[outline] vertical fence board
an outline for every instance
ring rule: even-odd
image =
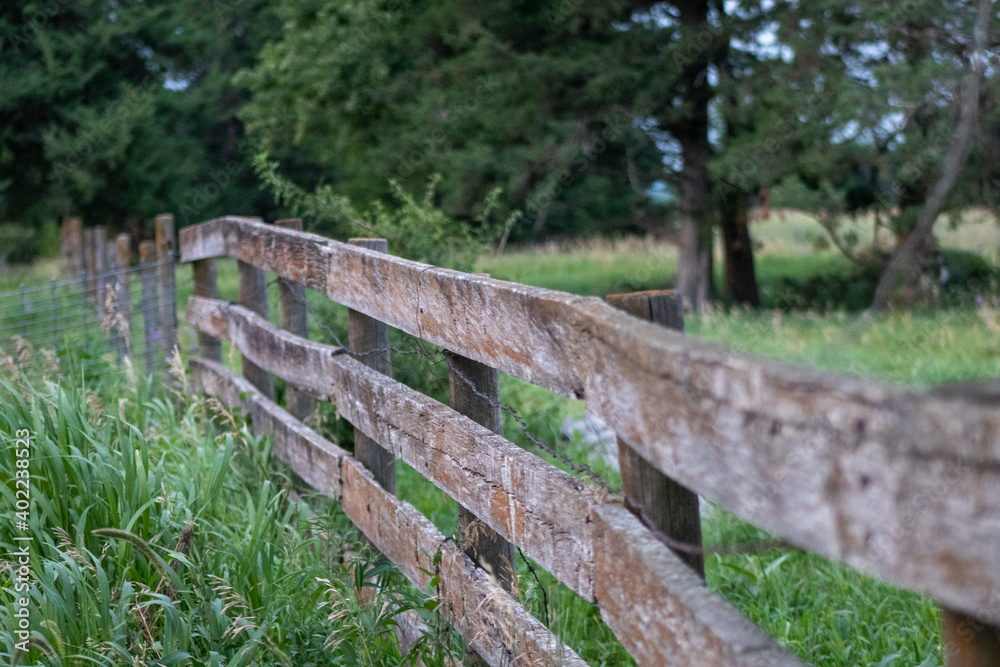
[[[174,218],[172,214],[156,215],[155,222],[157,260],[160,264],[158,271],[160,287],[160,311],[159,315],[162,334],[161,344],[164,350],[165,358],[170,356],[177,344],[176,331],[177,326],[176,281],[175,265],[176,261],[176,245],[174,229]]]
[[[99,323],[104,317],[105,308],[106,278],[105,274],[108,269],[108,259],[106,253],[106,227],[98,226],[93,229],[92,246],[91,251],[93,255],[93,296],[95,300]]]
[[[689,565],[704,579],[705,573],[698,496],[687,488],[662,474],[619,438],[618,445],[622,485],[627,507],[647,525],[662,532],[670,539],[690,546],[692,550],[673,549],[680,559]],[[635,316],[678,331],[683,331],[683,305],[680,297],[670,290],[608,295],[607,303]]]
[[[81,277],[84,281],[82,289],[89,299],[93,299],[93,285],[92,278],[94,274],[94,269],[95,257],[93,252],[94,234],[94,228],[84,228],[82,237],[81,258],[82,264]]]
[[[303,338],[309,338],[308,325],[308,316],[306,302],[307,295],[306,288],[303,284],[280,277],[278,281],[281,307],[282,311],[282,327],[294,334]],[[289,413],[303,422],[313,410],[313,398],[289,383],[286,388],[286,403]],[[276,220],[275,224],[282,228],[302,231],[302,220],[298,218]]]
[[[366,365],[386,375],[393,375],[389,350],[388,329],[387,325],[357,311],[349,310],[349,348],[356,353],[361,353],[358,359]],[[395,457],[356,428],[355,433],[355,457],[371,471],[375,479],[390,493],[395,493]],[[349,244],[384,253],[389,252],[386,239],[369,239],[355,238],[349,240]]]
[[[218,299],[217,268],[214,259],[203,259],[192,263],[194,296]],[[199,355],[203,358],[215,361],[221,361],[222,357],[220,340],[199,330],[198,335]]]
[[[106,239],[104,252],[105,264],[105,275],[102,280],[104,319],[102,323],[107,336],[115,344],[114,319],[117,305],[116,300],[115,287],[118,277],[117,245],[115,238]],[[116,348],[113,343],[112,348]]]
[[[242,261],[238,261],[239,298],[241,305],[267,319],[268,315],[267,283],[266,272]],[[270,400],[274,400],[274,389],[272,376],[248,359],[246,355],[242,355],[242,374]]]
[[[83,253],[82,219],[74,216],[65,218],[61,229],[60,242],[60,247],[64,273],[73,276],[79,275],[80,270],[84,268]]]
[[[157,341],[160,336],[159,325],[159,311],[157,278],[155,266],[156,246],[154,241],[149,240],[141,242],[139,246],[140,264],[141,298],[141,308],[143,320],[145,368],[147,374],[155,374],[157,369],[156,352],[158,346]]]
[[[114,283],[114,313],[113,330],[115,337],[117,353],[121,356],[131,356],[132,343],[131,336],[131,320],[132,316],[131,291],[131,277],[129,271],[131,260],[131,237],[126,233],[122,233],[115,238],[115,263],[117,270]]]
[[[501,436],[503,431],[500,405],[499,374],[497,370],[470,359],[447,352],[449,368],[450,405],[453,409]],[[504,589],[510,592],[513,588],[515,569],[515,554],[513,545],[464,507],[459,507],[459,522],[463,549],[473,562],[492,573]]]
[[[942,607],[942,635],[946,667],[995,667],[1000,664],[1000,627],[984,623],[969,615]]]

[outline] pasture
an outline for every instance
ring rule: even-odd
[[[159,519],[130,504],[102,522],[124,530],[116,540],[164,553],[185,566],[179,576],[187,577],[193,563],[175,546],[191,517],[198,517],[208,534],[227,535],[234,529],[220,524],[238,515],[249,533],[210,539],[199,547],[200,571],[240,572],[246,591],[215,573],[216,589],[194,587],[178,600],[119,591],[119,619],[99,629],[73,627],[68,609],[53,608],[52,635],[90,655],[145,655],[144,635],[125,618],[130,604],[146,610],[138,618],[172,619],[171,648],[181,654],[199,640],[237,657],[231,664],[247,664],[254,655],[291,656],[290,649],[268,644],[254,633],[264,615],[294,632],[320,634],[345,657],[348,644],[368,652],[364,664],[396,664],[404,655],[385,638],[389,620],[379,614],[379,597],[363,596],[357,582],[378,577],[380,593],[421,610],[424,601],[374,565],[336,506],[314,495],[298,501],[300,488],[269,456],[269,444],[240,429],[240,442],[224,439],[211,422],[239,423],[240,417],[180,392],[176,409],[126,369],[94,390],[68,386],[38,391],[32,400],[49,407],[39,412],[21,401],[9,404],[5,427],[27,418],[53,438],[51,447],[74,446],[96,466],[119,466],[123,446],[156,464],[145,474],[182,508]],[[771,536],[718,507],[703,503],[707,583],[780,643],[813,665],[942,665],[939,612],[933,600],[895,588],[813,554],[774,547]],[[750,352],[825,369],[922,387],[948,382],[1000,376],[1000,323],[995,282],[942,293],[936,300],[867,320],[841,309],[746,308],[721,305],[685,321],[687,334]],[[625,238],[510,250],[480,259],[476,269],[497,278],[593,296],[670,286],[676,255],[674,247]],[[788,281],[849,275],[851,264],[831,249],[816,249],[823,230],[805,215],[787,212],[752,227],[758,251],[758,271],[766,301],[788,289]],[[591,664],[627,664],[630,659],[592,606],[522,557],[516,565],[522,602]],[[612,486],[620,486],[619,474],[595,451],[559,431],[565,417],[582,417],[585,405],[505,375],[501,377],[501,401],[516,408],[526,427],[505,414],[504,434],[515,443],[565,468],[562,462],[536,450],[535,438],[574,462],[591,466]],[[104,562],[109,549],[86,535],[91,523],[69,510],[48,519],[50,534],[38,536],[48,546],[42,561],[68,569],[77,585],[91,591],[90,575],[125,586],[138,572],[118,561]],[[447,370],[427,347],[393,331],[392,345],[422,353],[396,358],[396,378],[440,399],[447,396]],[[446,536],[457,533],[457,504],[400,461],[397,494],[425,513]],[[310,294],[310,338],[327,344],[347,339],[347,309]],[[308,579],[344,591],[356,586],[341,612],[353,622],[343,635],[318,613],[295,612],[293,623],[281,615],[296,607],[315,607],[326,589],[313,583],[302,589],[287,584]],[[989,253],[999,242],[996,222],[984,218],[940,235],[941,248]],[[216,635],[201,636],[206,604],[226,599],[247,609],[237,620],[217,618],[212,623],[245,624],[247,636],[237,642],[238,624]],[[260,548],[286,549],[282,572],[253,571],[238,546],[245,540]],[[312,421],[332,441],[349,444],[352,435],[329,406],[321,406]],[[44,281],[58,266],[41,261],[23,273],[2,276],[5,285]],[[458,650],[458,638],[440,631],[423,656],[429,661]],[[220,262],[219,285],[222,298],[237,298],[235,262]],[[84,446],[58,441],[68,419],[87,436]],[[194,285],[183,267],[178,276],[178,302],[181,312]],[[181,352],[186,356],[196,343],[181,319]],[[223,359],[233,369],[240,367],[235,350],[224,342]],[[101,406],[121,404],[118,421],[101,415]],[[207,485],[222,485],[206,499],[195,481],[204,477]],[[316,554],[337,552],[341,565],[322,564]],[[333,545],[319,543],[313,522],[320,522]],[[107,639],[98,650],[85,640],[89,631]],[[269,286],[272,321],[277,311],[277,285]],[[273,476],[258,499],[250,494],[268,474]],[[119,546],[110,552],[131,559],[133,547]],[[142,576],[155,574],[156,558],[149,559]],[[101,484],[128,492],[113,476]],[[77,554],[75,563],[58,565],[66,553]],[[134,517],[158,524],[144,531]],[[110,604],[96,592],[92,604]],[[212,482],[223,474],[236,482]]]

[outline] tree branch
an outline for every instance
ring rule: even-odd
[[[870,311],[884,310],[897,279],[913,264],[917,249],[927,240],[948,195],[954,186],[967,160],[972,143],[978,111],[980,86],[987,60],[984,50],[987,43],[992,5],[991,0],[980,0],[971,44],[970,69],[963,83],[959,121],[954,140],[945,157],[941,174],[931,190],[919,216],[914,230],[906,240],[897,247],[879,279]]]

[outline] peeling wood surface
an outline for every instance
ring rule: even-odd
[[[186,318],[188,323],[215,337],[232,341],[252,362],[268,372],[295,384],[321,398],[333,400],[339,414],[447,493],[503,537],[521,547],[527,555],[584,598],[593,601],[590,507],[598,500],[592,488],[450,408],[371,369],[347,355],[343,349],[297,338],[243,307],[193,296],[188,303]],[[281,438],[276,432],[276,449]]]
[[[442,560],[438,571],[444,583],[443,598],[450,618],[465,619],[459,627],[465,637],[485,631],[476,619],[481,609],[487,618],[512,618],[516,624],[486,623],[506,638],[501,642],[485,642],[491,656],[506,656],[507,664],[553,664],[547,660],[513,662],[501,645],[527,641],[527,651],[543,653],[549,639],[537,633],[536,620],[522,615],[523,610],[433,526],[420,513],[382,489],[365,469],[344,450],[317,435],[262,395],[245,378],[234,376],[220,364],[196,358],[191,360],[195,387],[233,406],[244,406],[257,433],[274,433],[274,452],[311,486],[341,501],[348,517],[418,586],[425,587],[430,578],[425,571],[436,572],[431,555],[442,549]],[[593,504],[575,519],[580,523],[592,520],[598,599],[605,619],[641,665],[800,665],[721,598],[707,590],[700,579],[621,506]]]
[[[666,476],[640,456],[626,443],[618,438],[618,457],[622,488],[626,507],[642,520],[645,525],[655,527],[673,540],[701,549],[703,545],[699,497],[687,488]],[[607,304],[643,319],[679,332],[684,328],[682,298],[671,289],[624,294],[612,294],[607,297]],[[677,556],[705,579],[704,554],[699,551],[677,551]]]
[[[698,575],[651,534],[634,515],[621,506],[606,505],[595,509],[595,580],[603,618],[640,665],[662,665],[700,667],[790,667],[804,664],[788,653],[716,594],[707,589]]]
[[[869,380],[825,373],[747,355],[685,337],[622,314],[601,301],[438,268],[357,248],[316,236],[249,222],[222,219],[181,230],[182,261],[228,254],[323,292],[334,300],[454,352],[566,395],[586,397],[588,408],[608,422],[635,451],[663,473],[743,517],[799,545],[911,589],[929,593],[951,608],[1000,622],[1000,450],[1000,411],[995,403],[959,394],[937,395]]]
[[[195,387],[222,400],[231,406],[243,406],[250,415],[252,427],[256,433],[275,432],[275,452],[309,483],[339,499],[348,518],[420,589],[426,589],[433,576],[440,576],[439,598],[441,610],[476,652],[494,666],[551,666],[585,667],[585,663],[507,593],[469,560],[451,540],[445,538],[420,512],[383,489],[360,463],[338,447],[321,438],[260,393],[246,379],[235,377],[220,363],[195,358],[191,360]],[[440,554],[440,562],[435,565],[434,554]]]

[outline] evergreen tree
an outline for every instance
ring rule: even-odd
[[[620,66],[614,56],[622,35],[615,22],[628,16],[617,3],[561,0],[541,3],[403,3],[394,0],[345,4],[320,0],[295,0],[284,7],[285,38],[264,50],[260,65],[239,77],[255,94],[242,116],[273,157],[281,159],[283,171],[301,184],[329,183],[359,203],[390,196],[390,178],[412,191],[420,190],[433,174],[441,173],[439,205],[456,219],[475,220],[479,203],[495,186],[503,189],[503,209],[523,211],[526,219],[521,235],[597,233],[636,228],[635,219],[648,204],[645,190],[661,172],[659,150],[617,104],[636,74]]]
[[[81,214],[89,224],[108,223],[120,227],[165,211],[187,209],[204,217],[224,211],[250,212],[257,194],[252,170],[237,148],[241,130],[235,115],[244,95],[230,83],[233,72],[251,62],[264,41],[276,33],[279,26],[268,14],[266,1],[157,0],[48,0],[5,4],[0,11],[0,219],[33,224],[71,213]]]

